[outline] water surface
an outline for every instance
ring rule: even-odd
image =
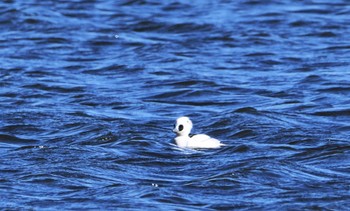
[[[14,1],[0,2],[0,52],[1,56],[0,79],[0,192],[2,209],[137,209],[158,210],[307,209],[346,210],[350,205],[350,146],[349,142],[350,98],[350,41],[350,5],[348,1],[279,1],[275,0],[265,1],[244,0],[236,1],[152,1],[148,0],[100,1]],[[174,146],[172,128],[175,119],[183,115],[191,116],[195,133],[206,133],[224,142],[228,146],[213,150],[181,150]]]

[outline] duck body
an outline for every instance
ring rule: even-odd
[[[224,144],[221,144],[219,140],[210,137],[210,136],[203,134],[199,134],[191,137],[189,136],[177,136],[175,139],[176,144],[181,148],[219,148]]]
[[[181,117],[176,120],[176,122],[175,126],[173,130],[177,135],[175,139],[174,140],[178,147],[183,148],[190,148],[194,149],[205,148],[207,149],[212,148],[219,148],[224,145],[218,140],[207,135],[203,134],[201,134],[190,136],[190,134],[192,127],[192,121],[187,117]]]

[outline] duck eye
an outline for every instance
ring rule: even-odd
[[[182,131],[184,127],[182,126],[184,125],[179,125],[179,131]]]

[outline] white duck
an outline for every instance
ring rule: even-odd
[[[201,134],[190,136],[190,133],[193,126],[191,120],[187,117],[179,117],[176,121],[176,122],[175,126],[173,130],[177,135],[175,139],[176,144],[181,148],[218,148],[225,145],[218,140],[210,137],[210,136],[203,134]]]

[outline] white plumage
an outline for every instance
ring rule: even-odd
[[[200,134],[192,136],[190,136],[190,133],[193,127],[192,122],[188,117],[179,117],[176,121],[175,126],[173,130],[177,135],[175,139],[175,141],[178,146],[178,147],[185,148],[218,148],[224,145],[218,140],[209,136],[204,134]]]

